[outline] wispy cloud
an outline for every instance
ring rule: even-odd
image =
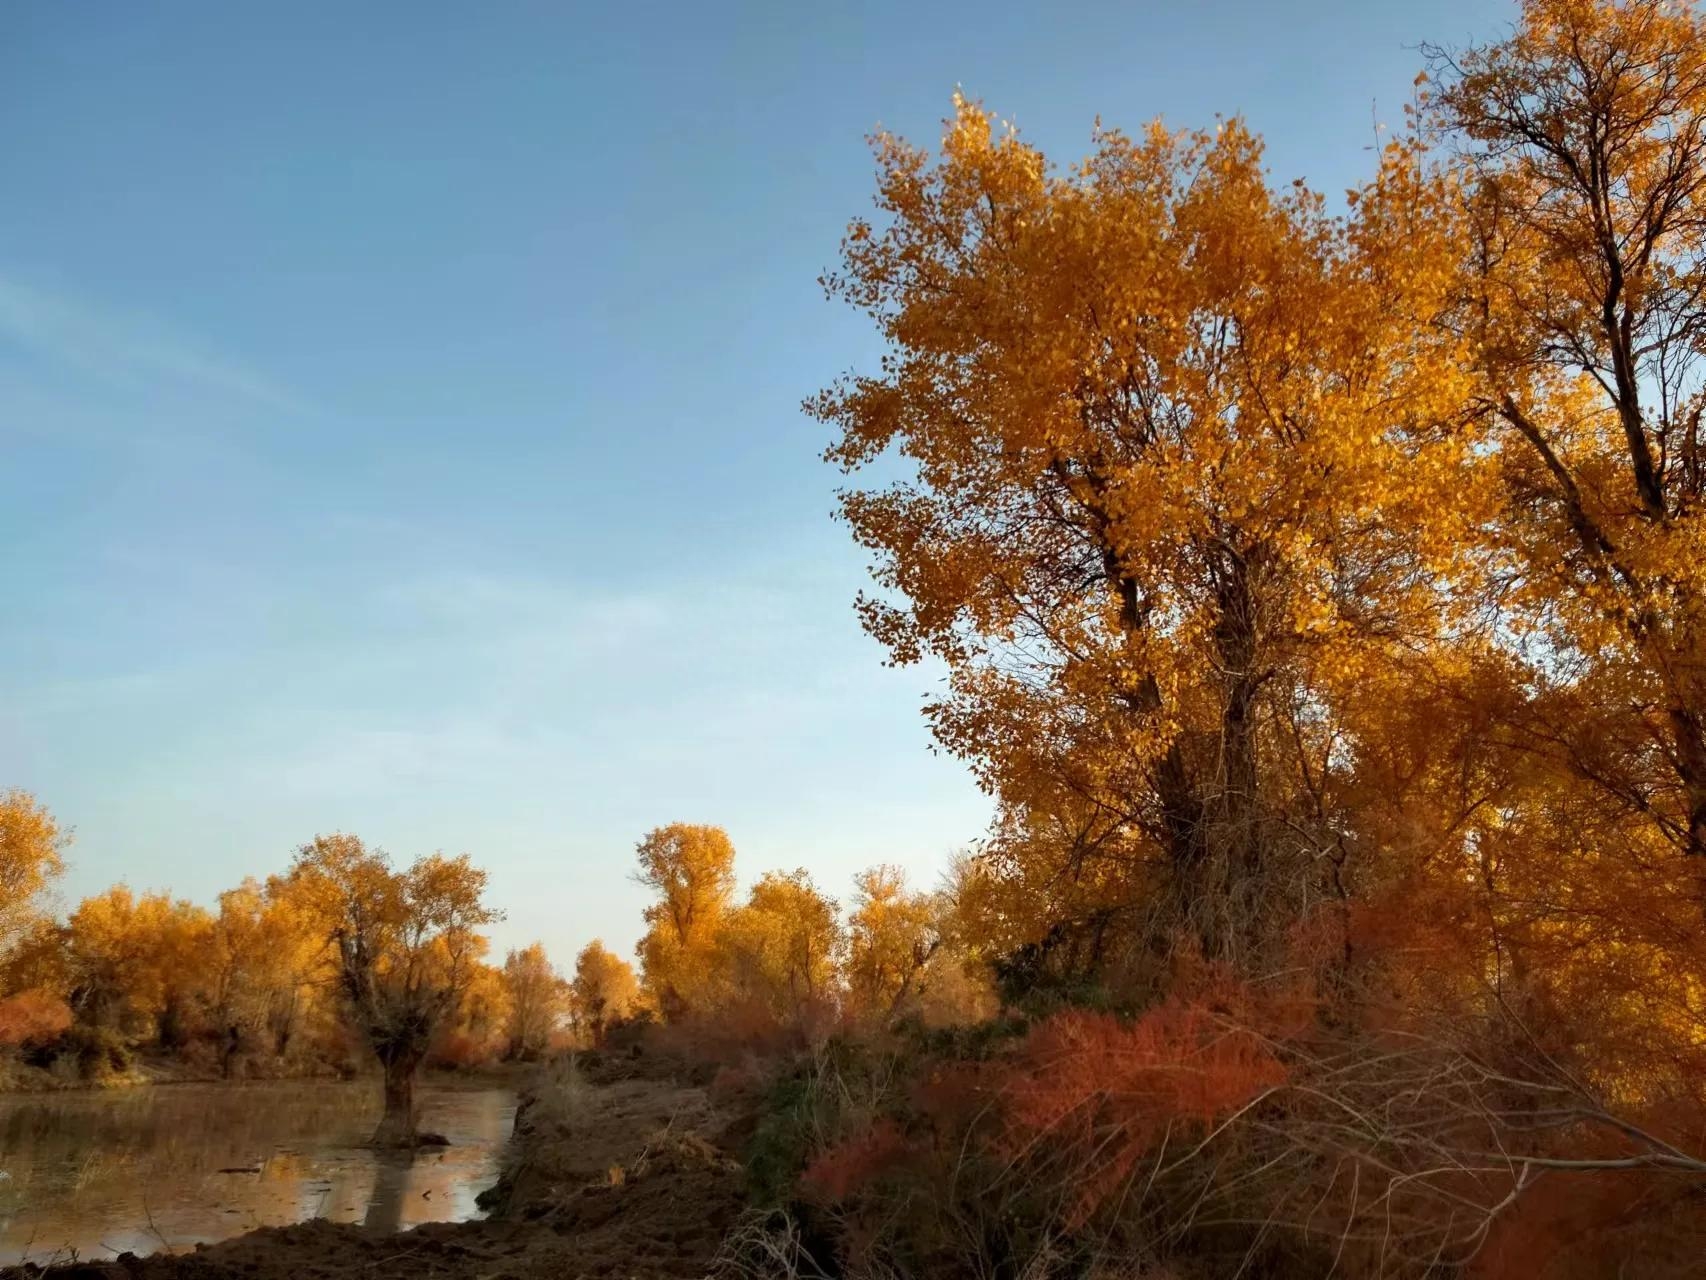
[[[234,396],[273,407],[301,410],[307,407],[300,397],[244,362],[218,352],[153,314],[99,303],[27,285],[0,274],[0,344],[9,343],[107,382],[127,387],[164,383],[191,390]]]

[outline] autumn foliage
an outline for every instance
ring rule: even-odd
[[[877,136],[877,216],[852,223],[826,290],[870,316],[888,348],[879,370],[848,374],[807,405],[835,434],[827,457],[850,475],[841,514],[876,566],[861,618],[897,662],[939,661],[949,680],[927,711],[940,744],[965,759],[998,804],[991,836],[960,876],[943,936],[988,965],[1027,1028],[966,1072],[936,1053],[912,1069],[963,1094],[956,1163],[926,1192],[960,1207],[865,1237],[883,1206],[840,1220],[871,1266],[1000,1219],[1014,1268],[1128,1265],[1141,1249],[1209,1274],[1589,1274],[1597,1264],[1679,1276],[1706,1245],[1702,985],[1706,972],[1706,602],[1702,414],[1706,390],[1706,23],[1692,5],[1651,0],[1527,0],[1509,38],[1479,48],[1430,50],[1406,128],[1343,201],[1271,178],[1249,125],[1097,132],[1087,159],[1058,166],[972,101],[959,99],[937,151]],[[948,1115],[894,1095],[877,1109],[916,1141],[940,1136]],[[853,1160],[875,1121],[867,1113],[825,1147]]]
[[[855,875],[848,908],[819,889],[806,869],[763,872],[738,896],[734,844],[721,828],[678,823],[649,833],[637,846],[638,879],[658,895],[645,912],[647,929],[638,946],[641,991],[631,1007],[659,1016],[669,1032],[663,1038],[694,1055],[727,1062],[812,1045],[839,1031],[879,1029],[909,1020],[946,1023],[974,1020],[991,1010],[992,988],[988,966],[954,934],[957,888],[953,882],[933,893],[913,890],[899,866],[879,865]]]
[[[640,1004],[638,983],[632,968],[625,960],[609,951],[600,940],[595,939],[578,953],[569,990],[575,1015],[590,1043],[595,1046],[601,1045],[610,1026],[636,1012]]]
[[[86,898],[59,920],[45,908],[41,893],[60,869],[58,826],[34,799],[16,791],[6,797],[8,856],[15,863],[0,906],[9,934],[0,950],[0,1071],[34,1067],[44,1074],[18,1081],[33,1086],[130,1075],[140,1058],[168,1076],[223,1079],[348,1074],[387,1065],[409,1077],[420,1064],[466,1068],[544,1053],[570,1034],[571,992],[538,944],[513,953],[502,968],[486,962],[481,926],[495,915],[482,901],[484,874],[466,859],[431,855],[399,871],[353,836],[321,837],[305,848],[290,871],[225,890],[210,907],[121,884]]]
[[[48,809],[25,791],[14,789],[0,793],[0,949],[12,947],[29,924],[42,892],[63,869],[61,851],[70,838]]]
[[[1132,1021],[1092,1011],[1066,1011],[1040,1024],[1020,1046],[1000,1098],[1008,1126],[999,1145],[1015,1158],[1028,1157],[1046,1142],[1060,1163],[1059,1180],[1075,1199],[1065,1219],[1068,1226],[1079,1226],[1128,1181],[1139,1160],[1175,1131],[1190,1140],[1286,1080],[1286,1072],[1272,1048],[1251,1032],[1192,1004],[1167,1002]]]
[[[13,1048],[35,1044],[48,1044],[56,1039],[73,1024],[71,1011],[64,1001],[49,993],[38,990],[26,990],[0,1000],[0,1047]]]

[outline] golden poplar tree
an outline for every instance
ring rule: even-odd
[[[567,984],[551,963],[543,944],[536,942],[525,948],[509,951],[503,967],[503,981],[508,995],[507,1056],[513,1059],[534,1060],[546,1051],[566,1009],[568,994]]]
[[[352,1020],[380,1062],[384,1077],[384,1112],[374,1140],[385,1145],[412,1145],[416,1137],[415,1079],[435,1035],[454,1014],[476,976],[487,940],[477,931],[502,916],[483,902],[487,875],[466,856],[425,855],[401,870],[392,868],[384,852],[368,849],[357,836],[340,833],[317,837],[298,851],[292,875],[323,946],[328,948],[337,987]]]
[[[666,1019],[708,1003],[715,975],[714,951],[734,890],[734,849],[726,832],[715,826],[676,823],[653,830],[636,847],[638,882],[657,893],[657,899],[644,910],[647,930],[638,946],[644,986]]]
[[[1161,932],[1184,930],[1209,954],[1234,959],[1261,948],[1311,901],[1336,892],[1322,846],[1334,840],[1330,773],[1348,758],[1334,746],[1333,704],[1355,697],[1365,671],[1451,625],[1436,581],[1458,570],[1477,492],[1461,421],[1466,376],[1455,343],[1416,336],[1453,307],[1458,224],[1407,148],[1394,148],[1346,223],[1305,188],[1270,189],[1257,140],[1235,119],[1210,134],[1099,132],[1091,157],[1063,172],[972,103],[960,101],[937,158],[886,135],[877,140],[880,224],[854,222],[828,291],[871,313],[890,347],[881,373],[848,376],[810,406],[841,433],[827,455],[852,473],[898,455],[905,479],[843,493],[842,515],[873,553],[883,594],[860,601],[865,625],[903,663],[934,656],[950,667],[950,693],[928,709],[939,740],[969,761],[1025,838],[1049,840],[1062,867],[1105,884],[1111,910],[1153,914]]]
[[[610,951],[596,938],[578,953],[571,986],[573,1009],[587,1036],[594,1046],[601,1045],[609,1025],[629,1014],[638,1006],[639,984],[630,965]]]
[[[26,791],[16,789],[0,792],[0,955],[29,930],[38,914],[40,894],[63,872],[62,852],[70,837],[49,810]]]
[[[836,901],[820,893],[803,867],[791,873],[768,872],[753,885],[745,904],[727,914],[720,933],[718,964],[732,996],[757,1002],[779,1018],[794,1019],[834,997],[843,935]]]

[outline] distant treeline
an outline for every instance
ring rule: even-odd
[[[384,1021],[385,1010],[361,1007],[342,964],[355,919],[370,927],[361,944],[373,951],[369,986],[413,993],[432,1019],[420,1056],[426,1063],[454,1067],[539,1057],[554,1047],[595,1037],[606,1019],[627,1012],[637,987],[630,967],[595,941],[580,953],[572,980],[558,974],[540,944],[509,952],[501,964],[488,963],[478,924],[491,917],[479,904],[485,877],[464,859],[428,858],[399,873],[348,837],[326,837],[305,848],[289,870],[261,881],[251,879],[221,894],[213,908],[120,884],[84,900],[60,920],[35,905],[59,872],[63,836],[52,814],[25,792],[0,795],[0,1059],[14,1084],[93,1081],[129,1074],[139,1056],[156,1069],[201,1077],[239,1078],[356,1072],[370,1067],[374,1018]]]

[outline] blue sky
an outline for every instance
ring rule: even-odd
[[[1337,192],[1365,172],[1376,119],[1397,124],[1425,41],[1489,36],[1513,16],[1505,3],[1093,2],[1049,5],[364,4],[90,6],[15,2],[0,9],[0,782],[32,789],[76,830],[67,900],[122,879],[204,900],[245,875],[276,871],[316,831],[352,830],[400,855],[465,848],[491,869],[500,947],[542,937],[562,962],[594,934],[626,950],[640,931],[631,845],[649,827],[677,819],[725,824],[747,875],[804,864],[835,894],[867,863],[897,860],[928,884],[989,813],[958,763],[932,755],[918,709],[937,673],[888,669],[852,615],[864,558],[829,517],[838,476],[817,459],[827,435],[798,402],[842,370],[875,362],[873,335],[817,288],[847,220],[869,208],[873,126],[932,141],[959,85],[1062,160],[1082,154],[1094,116],[1130,129],[1158,115],[1179,126],[1241,112],[1267,137],[1273,174]]]

